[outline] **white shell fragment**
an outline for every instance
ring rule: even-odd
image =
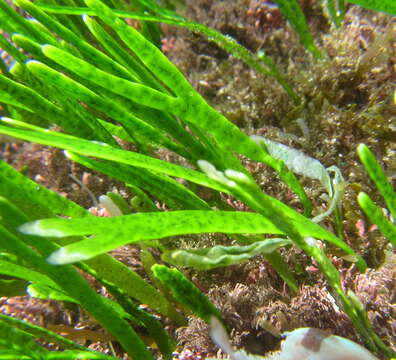
[[[329,332],[314,328],[300,328],[286,334],[286,339],[282,344],[280,352],[274,354],[269,357],[262,357],[247,354],[243,351],[234,351],[231,345],[226,331],[220,321],[213,317],[211,320],[211,324],[210,334],[214,342],[226,353],[230,356],[231,360],[326,360],[379,360],[367,350],[361,346],[347,339],[338,336],[332,335]]]
[[[99,201],[102,206],[106,209],[111,217],[123,215],[120,209],[119,208],[108,195],[102,195],[99,197]]]
[[[347,339],[333,335],[323,330],[312,328],[300,328],[286,334],[286,339],[283,343],[278,360],[379,360],[363,347]]]
[[[210,330],[210,335],[214,343],[218,346],[233,359],[234,358],[233,353],[234,355],[234,352],[230,343],[228,335],[225,329],[221,323],[215,316],[211,317]]]

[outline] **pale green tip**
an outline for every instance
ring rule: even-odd
[[[75,252],[68,252],[68,249],[65,247],[61,247],[50,255],[47,259],[47,262],[51,264],[52,265],[62,265],[69,264],[85,260],[86,260],[90,257],[81,253]]]
[[[209,162],[205,160],[199,160],[198,159],[197,164],[202,171],[209,177],[214,180],[219,182],[228,187],[236,187],[237,185],[235,181],[229,179],[225,176],[223,172],[217,170],[215,166]]]
[[[48,52],[52,51],[50,50],[54,48],[55,48],[55,47],[49,44],[44,44],[46,45],[42,45],[41,48],[41,49],[45,56],[46,55],[47,57]]]
[[[57,229],[46,228],[48,229],[43,228],[40,220],[37,221],[29,222],[22,225],[18,228],[19,231],[25,234],[29,235],[33,235],[51,237],[64,237],[65,233]]]
[[[230,169],[226,169],[224,173],[227,178],[234,181],[248,184],[250,182],[248,177],[244,173]]]

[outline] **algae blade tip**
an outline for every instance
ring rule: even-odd
[[[42,227],[42,221],[38,220],[37,221],[29,222],[22,225],[17,229],[24,234],[31,235],[45,236],[52,237],[63,237],[65,236],[64,232],[61,231],[57,229],[52,228],[48,228],[46,229]]]
[[[61,247],[50,255],[46,260],[49,264],[54,265],[64,265],[73,263],[85,260],[89,258],[89,257],[81,253],[77,252],[69,252],[67,248],[63,247]]]

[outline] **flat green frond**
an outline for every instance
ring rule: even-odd
[[[12,26],[13,30],[12,32],[16,32],[30,37],[42,43],[48,43],[55,44],[56,40],[52,37],[45,31],[41,30],[41,31],[28,20],[24,17],[16,12],[5,0],[0,0],[0,12],[6,16],[0,18],[0,25],[3,26],[2,22],[5,21]],[[6,24],[6,28],[8,27]]]
[[[143,21],[158,22],[187,28],[192,31],[206,37],[209,41],[213,41],[219,46],[247,64],[257,71],[263,74],[274,77],[281,85],[293,100],[295,104],[299,104],[301,100],[300,98],[291,87],[271,59],[262,53],[259,60],[249,50],[242,46],[232,38],[223,34],[216,30],[209,28],[202,24],[187,20],[173,13],[170,17],[162,13],[158,16],[150,15],[143,13],[130,12],[116,9],[111,10],[117,17],[134,19]],[[54,13],[74,15],[97,15],[94,11],[88,8],[60,6],[58,5],[38,4],[40,8],[49,13]],[[264,64],[259,61],[260,59]]]
[[[371,10],[384,12],[392,15],[396,15],[396,2],[393,0],[347,0],[347,2],[362,6],[363,7]]]
[[[0,48],[4,51],[6,52],[10,55],[16,60],[14,61],[22,62],[22,63],[27,60],[27,59],[26,55],[21,52],[7,40],[4,36],[5,35],[0,35]]]
[[[26,130],[14,128],[8,126],[0,125],[0,133],[6,134],[18,138],[39,143],[44,145],[48,145],[71,151],[86,156],[93,156],[126,164],[147,169],[172,176],[183,178],[201,185],[210,187],[220,191],[228,192],[224,188],[201,173],[187,168],[133,152],[114,148],[105,144],[95,142],[59,133],[54,131],[50,131],[29,125],[30,130]],[[6,122],[27,128],[26,124],[15,120],[2,118],[2,122]]]
[[[247,246],[215,246],[211,248],[194,249],[167,251],[162,254],[162,259],[167,262],[176,266],[182,266],[191,267],[200,270],[207,270],[240,263],[245,261],[258,254],[266,253],[270,253],[283,246],[292,244],[288,239],[268,239],[267,240],[259,241]]]
[[[134,77],[138,80],[138,82],[146,84],[153,88],[160,91],[166,91],[162,84],[134,57],[125,50],[101,25],[94,18],[84,14],[83,17],[84,22],[92,33],[107,52],[107,53],[119,63],[129,70]]]
[[[171,269],[163,265],[155,264],[152,268],[154,275],[165,287],[169,289],[176,300],[181,303],[181,304],[206,321],[209,322],[211,317],[214,316],[221,320],[221,315],[219,311],[207,297],[189,280],[177,269]]]
[[[359,193],[358,197],[358,201],[360,206],[363,210],[366,215],[370,220],[372,222],[377,225],[383,235],[396,247],[396,224],[392,223],[386,218],[382,212],[374,203],[367,194],[363,193]]]
[[[391,185],[388,181],[386,177],[384,172],[381,167],[378,163],[375,157],[366,145],[360,144],[358,147],[358,154],[361,161],[365,167],[370,177],[376,186],[378,190],[384,199],[386,204],[392,214],[396,219],[396,193]]]
[[[130,297],[137,300],[141,303],[147,304],[151,308],[168,317],[178,324],[183,324],[184,320],[175,310],[173,306],[166,297],[134,271],[121,262],[108,255],[101,255],[85,262],[96,272],[97,276],[113,284],[118,287]]]
[[[87,238],[83,241],[71,244],[61,248],[51,255],[49,261],[54,264],[70,263],[93,257],[129,243],[154,239],[160,239],[166,237],[183,234],[191,234],[211,232],[236,233],[279,233],[278,229],[259,215],[253,213],[213,211],[176,211],[170,212],[140,213],[109,218],[93,218],[88,221],[53,219],[41,220],[23,225],[20,230],[27,234],[58,237],[95,234],[95,237]]]
[[[60,43],[52,41],[37,41],[41,44],[48,44],[56,46],[64,47],[65,50],[74,54],[83,54],[85,58],[90,59],[97,67],[116,75],[127,79],[134,80],[132,74],[119,64],[105,54],[88,43],[85,39],[80,37],[72,31],[55,19],[41,11],[34,3],[28,0],[15,0],[19,6],[33,16],[38,21],[63,39],[66,43]],[[74,45],[74,47],[68,46],[67,43]]]
[[[52,60],[80,76],[110,91],[125,97],[133,101],[159,110],[163,110],[171,112],[173,107],[177,106],[177,99],[141,84],[132,82],[106,72],[87,62],[69,53],[51,45],[46,45],[42,47],[43,53]]]
[[[24,233],[33,235],[57,237],[95,235],[82,241],[65,246],[51,256],[51,260],[55,263],[68,263],[90,258],[129,243],[140,241],[155,239],[184,234],[192,234],[218,232],[234,234],[284,234],[284,230],[273,224],[274,219],[270,217],[267,219],[257,213],[226,211],[200,211],[185,211],[142,213],[106,218],[74,219],[51,219],[41,220],[25,224],[19,229]],[[318,225],[299,214],[300,218],[294,217],[292,222],[301,236],[306,237],[312,237],[329,241],[334,243],[349,254],[357,255],[345,243]],[[291,213],[287,212],[289,218]]]
[[[20,265],[3,260],[0,260],[0,274],[18,278],[23,279],[35,283],[46,284],[59,289],[58,285],[50,278],[46,275]]]
[[[27,213],[32,219],[37,218],[49,217],[55,214],[76,217],[83,217],[90,214],[77,204],[33,181],[24,176],[6,163],[0,160],[0,194],[15,204]]]
[[[173,209],[209,209],[209,205],[185,186],[176,180],[164,175],[142,168],[129,166],[104,160],[98,161],[72,153],[66,152],[67,157],[80,164],[125,182],[125,183],[142,189],[153,196],[157,199]]]
[[[44,354],[49,351],[39,345],[34,341],[34,336],[25,331],[10,325],[8,322],[4,321],[4,317],[0,315],[0,348],[7,344],[7,349],[16,351],[21,355],[27,355],[36,354],[35,359],[39,359],[39,356]]]
[[[59,352],[55,352],[55,351],[47,354],[46,356],[41,359],[44,360],[79,360],[83,359],[98,360],[119,360],[121,359],[111,356],[96,352],[95,353],[87,351],[75,351],[67,350],[69,351]]]
[[[178,152],[183,153],[182,148],[172,141],[161,132],[156,129],[152,126],[141,120],[113,101],[103,96],[100,96],[83,85],[61,73],[54,70],[42,63],[35,61],[30,61],[27,66],[32,73],[44,81],[59,89],[63,93],[74,99],[81,101],[111,117],[122,125],[131,136],[140,138],[146,141],[163,145],[171,150]]]
[[[339,238],[303,215],[294,210],[277,199],[263,193],[256,183],[243,174],[232,170],[226,170],[224,173],[217,170],[213,165],[206,162],[200,162],[200,166],[207,175],[227,187],[229,192],[270,221],[293,241],[298,246],[302,248],[306,248],[305,237],[311,237],[328,241],[339,247],[348,254],[356,256],[358,269],[363,270],[367,267],[365,262],[352,248]],[[307,247],[307,250],[312,251],[311,247]]]
[[[99,295],[75,269],[70,266],[62,267],[53,266],[49,264],[36,252],[19,238],[10,233],[0,226],[0,247],[14,254],[31,266],[45,273],[63,289],[67,293],[79,302],[85,310],[95,317],[98,322],[118,339],[127,353],[134,357],[146,360],[152,360],[153,358],[143,342],[126,320],[122,318],[115,308],[111,306],[108,300]],[[40,242],[41,246],[50,247],[54,250],[58,247],[43,237]]]

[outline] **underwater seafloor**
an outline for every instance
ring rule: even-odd
[[[217,29],[233,37],[253,52],[264,50],[284,73],[292,86],[305,102],[304,106],[296,107],[276,81],[256,72],[200,36],[179,28],[163,26],[163,50],[178,66],[208,102],[247,133],[261,135],[303,151],[327,166],[337,165],[348,183],[343,203],[344,236],[347,242],[361,253],[370,268],[363,275],[349,262],[337,256],[336,252],[330,254],[342,275],[345,286],[353,290],[365,306],[376,333],[396,352],[396,255],[385,244],[384,238],[365,218],[356,201],[358,192],[364,190],[380,205],[385,206],[358,160],[355,149],[360,142],[368,145],[382,165],[394,186],[396,182],[396,106],[392,101],[396,85],[396,20],[390,16],[349,5],[343,25],[339,30],[332,26],[319,1],[309,0],[302,1],[304,11],[317,44],[328,55],[322,60],[314,60],[300,44],[297,36],[275,8],[269,7],[265,0],[237,0],[233,1],[187,0],[183,12],[188,18]],[[187,275],[206,293],[222,312],[231,332],[233,345],[252,353],[263,355],[279,346],[281,333],[300,327],[317,327],[359,342],[349,320],[336,306],[323,277],[307,256],[296,250],[288,250],[283,255],[302,285],[298,295],[294,297],[266,261],[260,256],[245,264],[204,272],[186,271]],[[3,158],[38,182],[66,196],[88,208],[93,206],[92,199],[74,178],[80,179],[96,197],[115,189],[128,198],[128,191],[119,183],[69,162],[60,150],[20,142],[0,144]],[[97,325],[74,309],[62,309],[58,303],[26,298],[2,299],[0,311],[19,316],[43,326],[60,325],[95,331]],[[207,325],[200,319],[191,316],[187,327],[175,329],[168,323],[179,344],[179,359],[196,360],[215,355],[219,351],[209,338]],[[254,163],[246,163],[266,192],[291,205],[297,202],[269,169]],[[318,214],[326,209],[326,202],[322,197],[323,189],[314,181],[302,180]],[[142,274],[137,248],[129,246],[116,251],[114,255]],[[109,352],[107,344],[91,338],[89,348]],[[208,237],[198,239],[201,244],[221,240]],[[196,243],[198,238],[192,237],[184,242]],[[334,226],[330,221],[324,225],[334,231]],[[117,356],[123,356],[119,349],[115,348]],[[237,209],[240,204],[231,202]]]

